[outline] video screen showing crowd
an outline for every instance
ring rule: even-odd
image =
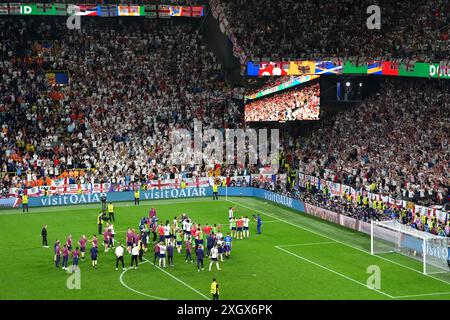
[[[248,100],[245,106],[245,121],[249,122],[268,121],[281,122],[290,121],[313,120],[319,120],[320,114],[320,86],[319,82],[315,82],[297,86],[284,90],[278,90],[274,86],[272,94],[263,95],[255,99]]]

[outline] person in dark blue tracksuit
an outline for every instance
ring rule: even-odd
[[[260,214],[258,214],[255,220],[256,220],[257,224],[257,234],[261,234],[261,230],[262,222]]]
[[[59,239],[58,241],[57,239],[54,246],[55,257],[54,259],[56,268],[59,268],[61,252]]]
[[[203,264],[204,254],[203,246],[201,245],[199,245],[197,250],[196,251],[197,262],[198,272],[200,271],[200,267],[201,265],[201,270],[205,269],[204,268]]]
[[[214,245],[215,240],[214,235],[213,233],[209,235],[207,239],[207,250],[206,255],[209,256],[209,254]]]

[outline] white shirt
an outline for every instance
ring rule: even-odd
[[[249,225],[249,219],[247,218],[243,218],[243,225],[244,227],[248,227]]]
[[[214,248],[212,248],[211,251],[211,258],[217,258],[218,254],[218,249]]]
[[[139,254],[139,250],[138,246],[136,246],[132,248],[132,255],[134,256]]]
[[[115,254],[118,258],[122,256],[123,256],[124,250],[122,246],[118,246],[115,250]]]
[[[233,218],[233,211],[231,208],[229,211],[229,217],[230,219]]]
[[[166,246],[165,245],[161,245],[159,246],[160,250],[160,254],[165,254],[166,250]]]
[[[168,225],[164,226],[164,235],[167,236],[170,234],[170,226],[166,226]]]

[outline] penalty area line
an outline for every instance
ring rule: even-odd
[[[306,243],[292,244],[280,245],[274,246],[279,248],[283,247],[287,247],[304,246],[320,245],[333,244],[338,244],[338,243],[334,241],[331,241],[327,242],[322,242]]]
[[[256,212],[258,212],[269,217],[279,220],[285,223],[308,232],[319,236],[336,242],[364,253],[388,262],[422,275],[438,281],[450,286],[450,282],[433,276],[428,274],[424,274],[420,271],[402,264],[379,255],[373,255],[369,252],[363,249],[357,247],[345,242],[337,240],[333,238],[320,233],[302,226],[283,219],[279,218],[275,216],[257,209],[249,207],[243,204],[229,200],[227,201]],[[282,210],[291,214],[293,213],[283,208],[279,208]]]
[[[318,263],[291,252],[278,246],[275,246],[275,248],[291,255],[305,261],[323,269],[335,274],[346,279],[362,286],[369,290],[372,290],[379,293],[384,295],[392,299],[396,298],[395,297],[378,289],[368,287],[367,285],[354,279],[347,276],[334,270],[324,266]]]
[[[125,273],[131,269],[132,268],[128,268],[125,270],[123,270],[119,278],[120,283],[126,288],[131,291],[147,297],[159,300],[168,300],[168,299],[155,296],[144,293],[140,291],[134,289],[130,287],[124,282],[123,277]],[[140,264],[142,264],[148,262],[148,260],[146,260],[146,262]]]

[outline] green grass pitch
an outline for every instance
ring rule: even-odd
[[[236,207],[235,215],[249,215],[260,213],[263,219],[262,235],[256,235],[256,226],[254,222],[250,224],[250,239],[233,240],[232,257],[221,264],[222,271],[206,271],[210,259],[205,259],[205,271],[197,273],[196,264],[185,263],[183,249],[181,257],[175,252],[175,266],[161,270],[149,262],[142,263],[137,270],[116,271],[113,251],[104,254],[101,244],[99,250],[98,269],[92,269],[89,258],[80,263],[81,290],[69,290],[65,284],[70,274],[55,268],[53,260],[53,243],[57,237],[63,242],[69,233],[73,234],[74,245],[83,233],[90,239],[97,230],[96,219],[100,204],[59,207],[31,208],[30,213],[24,215],[19,208],[0,210],[0,281],[1,285],[0,299],[168,299],[172,300],[197,299],[210,299],[209,288],[212,278],[216,277],[220,286],[221,299],[442,299],[450,299],[450,278],[448,274],[429,276],[421,274],[421,263],[409,258],[393,254],[374,256],[369,255],[370,240],[368,236],[259,199],[249,198],[222,198],[218,201],[198,199],[187,199],[146,201],[135,207],[132,203],[115,203],[115,217],[116,240],[124,242],[126,227],[137,228],[140,218],[147,215],[151,205],[156,209],[161,222],[185,212],[198,223],[221,224],[228,230],[228,207]],[[367,268],[372,265],[379,266],[381,273],[381,288],[377,290],[367,288]],[[40,230],[44,224],[48,225],[49,249],[41,248]],[[151,249],[144,257],[153,262],[153,253]],[[125,265],[130,266],[130,257],[126,252]]]

